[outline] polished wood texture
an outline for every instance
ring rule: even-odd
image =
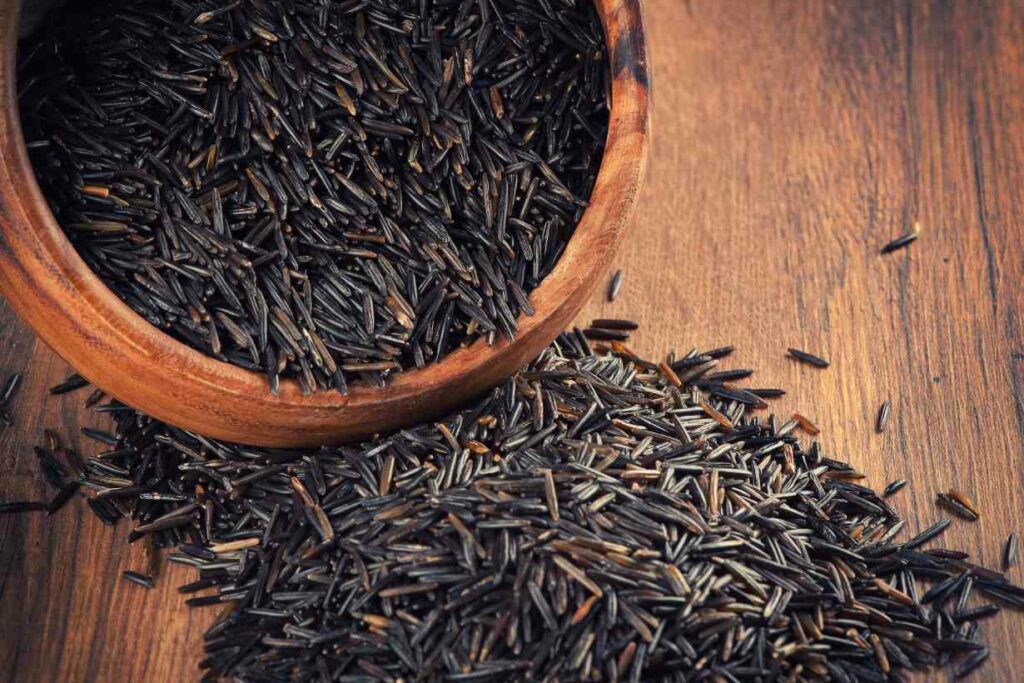
[[[752,384],[788,388],[790,395],[772,405],[784,415],[797,408],[817,422],[826,451],[856,464],[876,487],[900,476],[913,482],[891,500],[915,531],[940,518],[934,494],[954,485],[979,501],[984,517],[977,523],[955,521],[942,543],[970,549],[985,563],[996,564],[1007,532],[1024,533],[1024,68],[1024,6],[1014,2],[648,0],[647,19],[656,85],[652,162],[629,238],[614,263],[625,271],[622,295],[613,305],[594,299],[584,314],[636,317],[643,325],[634,345],[647,354],[729,343],[739,346],[728,366],[757,368]],[[203,624],[214,617],[213,611],[189,611],[173,587],[191,574],[172,570],[151,593],[117,579],[120,569],[144,566],[140,548],[124,546],[125,528],[110,533],[77,504],[53,518],[0,518],[0,679],[15,681],[173,681],[194,678]],[[0,368],[33,367],[19,403],[18,426],[0,436],[0,498],[44,495],[29,449],[44,425],[57,425],[70,434],[83,419],[78,395],[59,401],[45,398],[44,387],[61,379],[66,368],[4,313],[5,342],[0,349]],[[973,682],[1019,681],[1024,667],[1024,616],[1005,612],[983,624],[994,653]],[[784,358],[789,345],[830,356],[832,368],[818,371]],[[907,250],[881,257],[878,248],[919,221],[922,237]],[[894,404],[889,429],[881,436],[872,430],[876,409],[885,398]],[[1024,582],[1024,563],[1010,570],[1011,579]]]
[[[0,116],[0,229],[0,292],[45,342],[87,378],[121,400],[169,422],[216,437],[260,445],[297,446],[343,441],[399,427],[412,421],[434,417],[503,380],[537,354],[572,321],[605,272],[625,232],[627,219],[634,205],[647,160],[649,131],[649,81],[644,29],[638,0],[597,0],[606,31],[612,70],[612,107],[606,151],[587,210],[555,268],[530,296],[535,315],[520,317],[517,340],[488,346],[481,341],[450,354],[439,363],[400,374],[385,387],[355,385],[346,397],[330,390],[303,397],[295,381],[282,382],[279,396],[271,393],[264,376],[217,361],[163,334],[124,304],[87,268],[51,216],[30,172],[15,107],[8,107]],[[7,57],[0,78],[0,92],[13,102],[13,55],[17,0],[0,0],[0,17]]]

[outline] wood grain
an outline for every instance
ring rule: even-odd
[[[355,384],[346,396],[327,390],[304,397],[296,381],[283,381],[278,395],[271,393],[265,376],[221,362],[172,339],[129,308],[90,271],[52,217],[32,176],[14,106],[0,111],[0,279],[0,291],[40,337],[87,378],[117,398],[160,419],[210,436],[258,445],[307,446],[350,440],[397,428],[411,420],[434,418],[508,377],[547,346],[570,323],[594,289],[623,238],[647,163],[650,120],[648,61],[643,23],[636,0],[595,0],[608,40],[612,77],[612,103],[606,149],[588,207],[554,269],[529,296],[535,314],[519,318],[516,340],[486,345],[482,340],[448,354],[441,362],[401,373],[384,387]],[[0,0],[0,40],[7,57],[0,72],[0,91],[14,101],[14,51],[18,0]]]
[[[978,523],[955,521],[943,543],[972,550],[985,563],[996,564],[1007,532],[1024,533],[1024,50],[1024,6],[1014,2],[843,2],[716,0],[648,0],[647,13],[655,80],[654,144],[648,177],[629,241],[615,261],[625,272],[622,294],[613,305],[594,300],[583,314],[633,317],[644,325],[634,346],[648,354],[729,343],[739,346],[732,364],[757,369],[753,384],[784,387],[791,393],[775,405],[780,414],[798,408],[821,426],[823,447],[833,456],[851,461],[878,487],[899,476],[913,482],[892,500],[916,530],[939,518],[934,493],[954,485],[979,500],[984,515]],[[0,676],[13,681],[157,681],[194,679],[202,624],[213,613],[189,612],[172,588],[185,574],[171,574],[150,594],[115,578],[119,570],[142,562],[138,548],[124,546],[124,528],[112,534],[74,506],[49,522],[36,518],[0,518]],[[19,427],[0,436],[0,499],[43,493],[28,447],[47,423],[75,429],[81,395],[61,401],[43,400],[45,386],[62,378],[65,368],[4,314],[0,367],[34,366],[18,407]],[[994,654],[973,681],[1013,681],[1024,668],[1024,616],[1006,612],[983,624]],[[797,364],[783,355],[791,345],[831,357],[832,368],[822,371]],[[922,237],[907,250],[881,257],[878,248],[919,221]],[[874,413],[885,398],[894,405],[887,433],[873,433]],[[1020,565],[1010,575],[1024,582]]]

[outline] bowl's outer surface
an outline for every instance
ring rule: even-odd
[[[16,101],[17,0],[0,0],[0,40],[4,49],[0,87],[6,106],[0,114],[0,292],[38,335],[84,377],[118,399],[166,422],[210,436],[246,444],[273,446],[309,446],[353,440],[438,416],[505,379],[537,355],[570,323],[607,270],[624,231],[643,177],[649,146],[650,75],[640,0],[596,0],[607,35],[613,80],[609,134],[599,176],[587,210],[555,268],[530,296],[536,314],[520,317],[518,339],[489,346],[479,342],[451,353],[439,363],[401,373],[385,387],[354,386],[347,397],[329,391],[303,397],[294,381],[282,382],[279,395],[271,395],[264,377],[208,357],[161,332],[121,302],[84,263],[53,218],[35,180],[22,135]]]

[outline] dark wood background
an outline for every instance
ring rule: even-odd
[[[956,521],[943,543],[969,549],[984,563],[996,564],[1008,532],[1024,533],[1024,33],[1024,2],[972,0],[959,2],[647,0],[647,17],[655,71],[655,139],[649,176],[628,244],[617,258],[625,273],[623,294],[613,305],[595,301],[585,313],[634,317],[645,326],[634,347],[649,354],[729,343],[739,346],[734,365],[758,368],[757,384],[782,386],[791,392],[776,408],[786,414],[797,406],[820,424],[825,450],[862,468],[876,487],[900,476],[913,482],[892,500],[915,530],[939,519],[934,493],[954,485],[977,499],[985,514],[978,523]],[[189,610],[175,588],[192,574],[168,566],[154,591],[145,591],[118,578],[122,569],[145,567],[141,546],[126,546],[127,528],[106,529],[77,501],[49,520],[40,515],[0,517],[0,681],[170,681],[195,679],[202,632],[214,613]],[[0,434],[0,500],[48,495],[30,449],[48,425],[70,435],[92,419],[79,408],[85,393],[54,400],[45,391],[69,370],[0,304],[0,369],[27,372],[13,427]],[[1005,612],[984,625],[995,654],[973,681],[1013,681],[1024,668],[1024,617]],[[825,372],[799,365],[783,357],[788,345],[820,352],[834,361]],[[879,247],[919,222],[922,237],[908,250],[881,257]],[[873,433],[874,413],[885,398],[894,404],[889,431]],[[1024,582],[1024,567],[1010,573]]]

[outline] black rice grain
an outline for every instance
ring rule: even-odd
[[[6,427],[11,425],[13,421],[13,403],[21,384],[22,376],[20,373],[13,373],[7,379],[0,390],[0,427]]]
[[[596,319],[591,322],[591,328],[599,328],[607,330],[634,331],[640,326],[635,321],[622,319]]]
[[[875,426],[878,433],[884,432],[890,418],[891,409],[891,405],[890,401],[886,400],[881,405],[878,412]]]
[[[621,290],[623,279],[623,271],[620,269],[615,271],[610,280],[607,291],[607,300],[610,302],[614,302],[617,298]]]
[[[885,245],[881,248],[881,254],[887,254],[907,246],[919,237],[919,231],[916,225],[914,230],[903,235],[893,240]]]
[[[626,331],[616,330],[603,328],[591,327],[583,330],[583,333],[588,339],[600,341],[627,341],[631,335]]]
[[[153,579],[149,576],[130,570],[126,570],[121,574],[127,581],[141,586],[147,589],[152,589],[154,585]]]
[[[43,502],[33,501],[12,501],[10,502],[0,502],[0,515],[9,514],[17,514],[21,513],[45,511],[47,508],[47,504]]]
[[[980,516],[976,508],[972,502],[962,494],[954,490],[947,492],[937,494],[936,499],[939,504],[959,516],[970,521],[974,521],[978,520]]]
[[[48,515],[54,514],[62,508],[80,489],[80,483],[76,481],[69,481],[61,487],[53,498],[49,502],[46,509]]]
[[[828,368],[830,364],[828,360],[795,348],[789,348],[788,351],[789,355],[794,359],[802,363],[808,364],[818,368]]]
[[[73,373],[60,383],[50,388],[48,392],[52,395],[60,395],[74,391],[89,386],[89,382],[85,379],[76,373]]]
[[[908,481],[904,479],[896,479],[888,484],[883,491],[883,496],[888,497],[893,495],[907,485]]]

